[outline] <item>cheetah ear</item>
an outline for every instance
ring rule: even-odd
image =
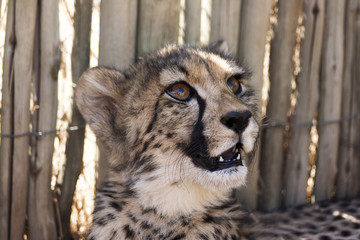
[[[209,45],[205,47],[205,49],[211,52],[221,55],[230,55],[231,53],[231,52],[227,43],[225,40],[221,40],[214,42],[209,44]]]
[[[78,82],[75,92],[75,100],[80,112],[96,136],[103,141],[106,145],[111,146],[111,142],[115,142],[124,134],[120,129],[121,112],[122,114],[120,103],[124,97],[126,88],[121,86],[125,85],[125,77],[121,72],[103,67],[96,67],[87,70],[83,73]]]

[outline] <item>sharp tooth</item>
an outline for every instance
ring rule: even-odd
[[[240,157],[240,153],[239,153],[236,158],[238,160],[239,160],[241,156]]]
[[[222,162],[224,161],[223,157],[221,156],[220,155],[219,161]]]

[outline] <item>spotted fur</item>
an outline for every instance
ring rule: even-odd
[[[351,200],[331,201],[326,201],[315,204],[308,204],[289,209],[282,212],[266,213],[254,212],[244,223],[246,223],[245,232],[243,232],[245,239],[273,240],[285,239],[328,240],[353,240],[360,239],[360,198],[356,198]]]
[[[248,164],[251,158],[258,135],[259,127],[258,111],[254,92],[250,86],[249,73],[233,59],[229,56],[224,42],[219,42],[203,49],[190,47],[170,45],[146,57],[124,72],[104,67],[97,67],[86,71],[79,81],[76,90],[76,101],[80,111],[96,135],[107,146],[110,168],[107,179],[98,191],[96,196],[93,223],[86,239],[240,239],[242,212],[230,197],[233,188],[245,184]],[[238,165],[214,171],[205,168],[194,159],[216,159],[234,146],[239,146],[243,165]],[[191,98],[186,101],[179,101],[167,93],[169,86],[182,81],[189,86],[192,93]],[[227,80],[233,76],[240,81],[242,91],[236,94],[228,87]],[[237,119],[245,111],[249,116],[233,128],[234,113]],[[224,116],[230,116],[230,121],[224,123]]]

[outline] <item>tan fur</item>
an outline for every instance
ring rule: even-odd
[[[147,57],[123,73],[116,70],[101,67],[90,69],[83,74],[76,89],[76,101],[80,111],[95,133],[108,146],[110,167],[107,180],[97,193],[94,215],[94,221],[87,239],[240,239],[240,230],[239,217],[243,216],[239,208],[230,200],[231,190],[246,183],[247,167],[241,165],[221,170],[210,171],[195,164],[195,156],[202,156],[210,159],[218,156],[239,142],[242,147],[240,152],[243,163],[249,163],[259,132],[258,115],[255,97],[250,86],[247,72],[227,55],[223,43],[218,43],[206,49],[201,49],[171,45]],[[243,112],[250,111],[252,116],[241,131],[235,130],[221,122],[222,118],[232,112]],[[193,95],[188,101],[179,101],[167,94],[166,89],[173,84],[180,81],[184,82],[192,88]],[[232,92],[226,82],[232,76],[243,76],[240,80],[243,91],[237,95]]]

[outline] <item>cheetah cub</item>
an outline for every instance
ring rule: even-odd
[[[106,180],[96,194],[93,222],[86,239],[241,239],[241,233],[239,221],[243,213],[231,198],[232,189],[244,184],[246,180],[247,166],[253,153],[259,130],[258,112],[254,92],[249,85],[249,73],[228,54],[225,42],[218,42],[204,48],[170,45],[144,58],[124,72],[104,67],[97,67],[87,70],[79,80],[76,90],[76,100],[79,110],[97,137],[103,141],[107,147],[110,168]]]

